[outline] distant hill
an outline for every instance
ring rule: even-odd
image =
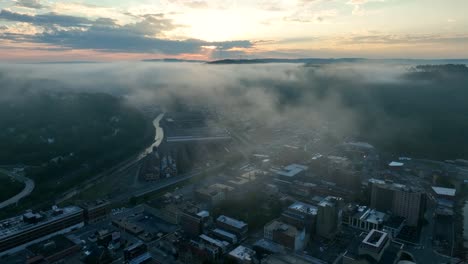
[[[468,59],[438,59],[434,60],[414,59],[377,59],[355,58],[304,58],[290,59],[268,58],[263,59],[228,59],[218,60],[207,62],[209,64],[255,64],[278,63],[302,63],[308,65],[326,64],[341,63],[388,63],[411,64],[468,64]]]
[[[204,63],[207,61],[199,60],[188,60],[172,58],[165,58],[163,59],[145,59],[141,61],[146,62],[181,62],[198,63]]]

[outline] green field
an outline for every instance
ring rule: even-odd
[[[20,192],[24,187],[24,183],[16,181],[13,181],[11,178],[4,174],[0,172],[0,201],[4,201]]]

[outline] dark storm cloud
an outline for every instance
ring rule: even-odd
[[[81,17],[60,15],[55,13],[50,13],[38,15],[32,15],[22,14],[6,10],[0,11],[0,20],[29,23],[35,26],[43,27],[45,31],[33,35],[0,33],[0,38],[16,41],[46,44],[63,47],[71,49],[88,49],[112,52],[156,53],[173,55],[187,53],[199,53],[204,46],[215,46],[221,50],[229,50],[235,48],[249,48],[253,46],[252,42],[247,40],[218,42],[209,42],[197,39],[173,40],[162,38],[166,32],[176,29],[181,25],[174,24],[172,20],[167,18],[162,14],[148,14],[140,16],[140,21],[123,25],[117,24],[115,20],[107,18],[99,18],[95,20],[91,20]]]

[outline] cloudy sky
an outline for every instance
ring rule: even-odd
[[[217,59],[222,58],[260,58],[271,57],[288,58],[311,57],[424,58],[468,58],[468,0],[243,0],[68,0],[64,1],[48,0],[0,0],[0,60],[7,61],[109,60],[135,60],[153,58]]]

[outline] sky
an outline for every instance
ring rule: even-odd
[[[128,61],[146,59],[171,58],[206,60],[229,58],[243,59],[266,58],[299,58],[303,57],[326,58],[384,58],[447,59],[468,58],[468,0],[243,0],[139,0],[69,0],[65,1],[47,0],[0,0],[0,61]]]

